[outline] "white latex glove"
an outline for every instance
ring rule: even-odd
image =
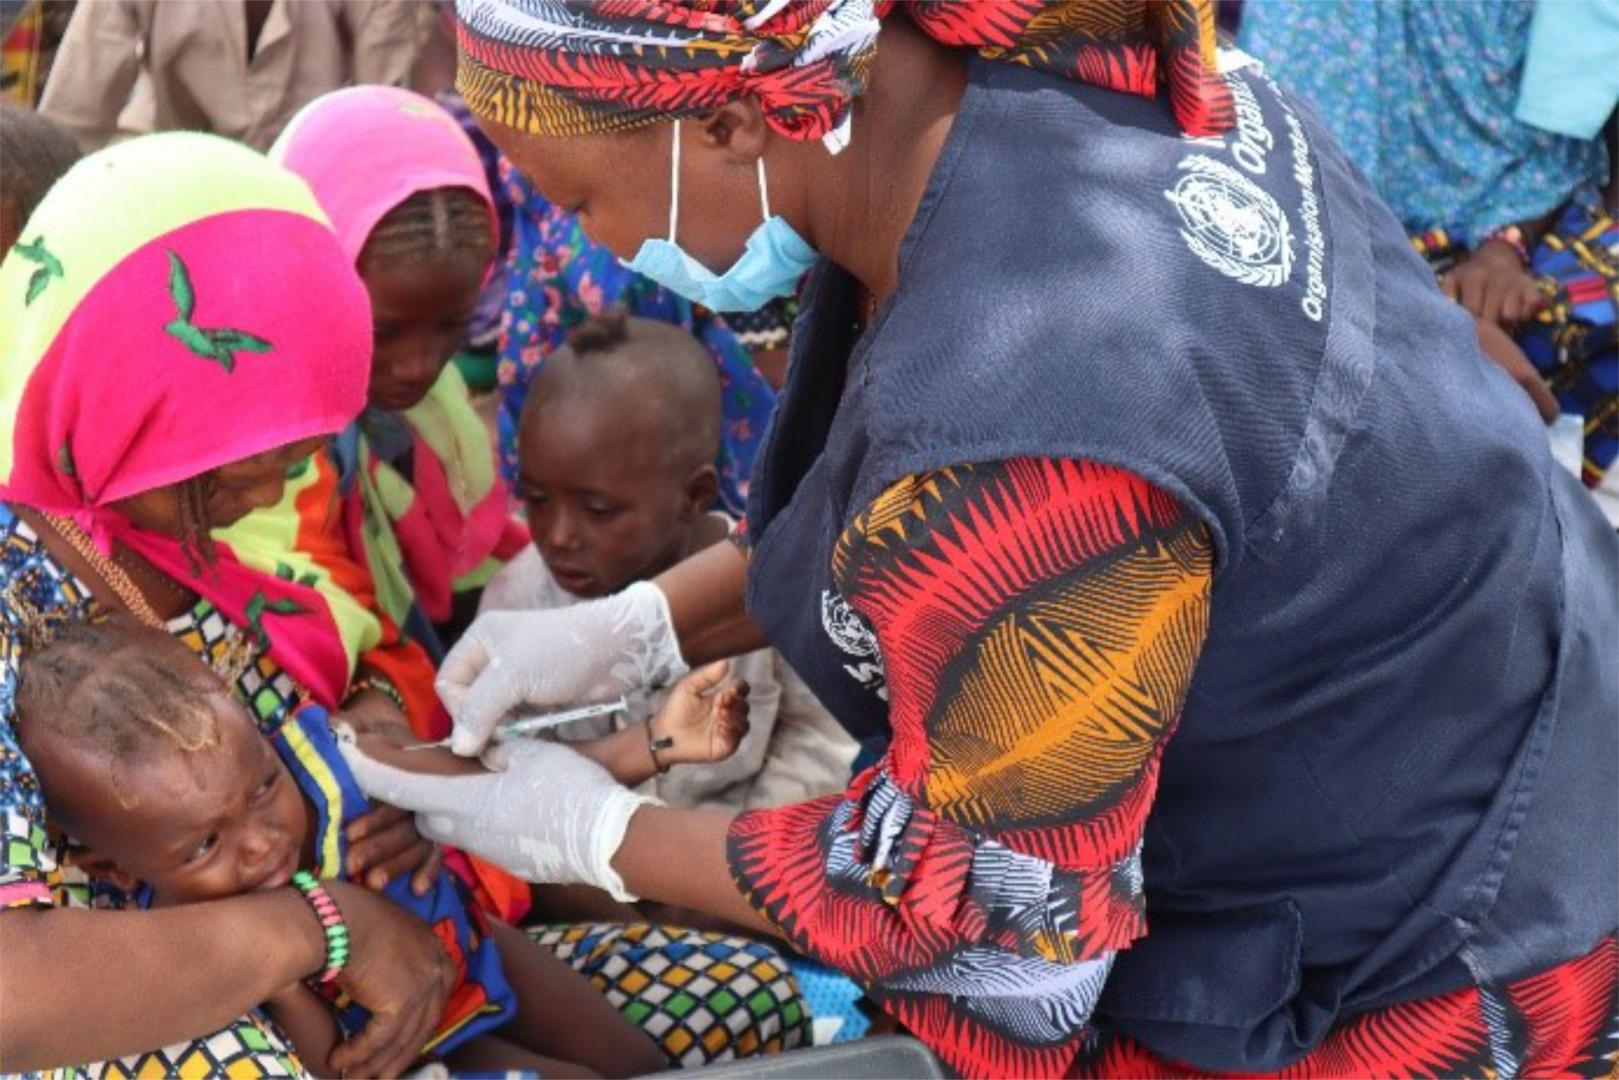
[[[690,670],[681,656],[665,596],[656,586],[643,580],[612,596],[570,607],[530,612],[492,612],[477,619],[442,663],[435,688],[454,722],[451,747],[456,754],[473,757],[485,748],[496,725],[514,709],[525,704],[546,709],[609,699],[631,691],[667,685]]]
[[[411,773],[379,762],[362,753],[351,738],[339,737],[339,745],[362,790],[372,798],[417,812],[417,829],[423,836],[477,854],[524,879],[535,883],[586,884],[604,889],[622,902],[634,901],[610,862],[623,840],[631,816],[640,806],[657,802],[620,786],[603,768],[562,744],[525,739],[495,745],[484,756],[484,763],[495,771],[480,775],[452,777]]]

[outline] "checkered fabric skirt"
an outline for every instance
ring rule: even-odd
[[[532,928],[527,933],[587,977],[628,1018],[654,1037],[674,1067],[686,1067],[809,1045],[811,1026],[809,1012],[783,957],[773,946],[750,939],[649,924],[603,924]],[[117,1060],[46,1073],[51,1078],[226,1078],[230,1080],[307,1076],[285,1038],[268,1021],[253,1013],[207,1038]]]
[[[261,1078],[303,1077],[308,1075],[281,1032],[256,1012],[237,1021],[206,1038],[116,1060],[44,1073],[45,1078],[154,1078],[177,1077],[187,1080],[222,1078],[229,1080],[257,1080]]]
[[[811,1023],[808,1010],[783,956],[769,944],[741,937],[648,924],[596,924],[530,929],[528,934],[588,978],[629,1020],[653,1036],[673,1066],[691,1067],[716,1061],[776,1052],[810,1044]]]

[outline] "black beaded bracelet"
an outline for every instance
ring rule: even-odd
[[[660,775],[666,774],[671,766],[662,762],[659,757],[660,752],[673,748],[674,740],[672,736],[656,737],[649,719],[644,726],[646,730],[649,754],[654,765]]]

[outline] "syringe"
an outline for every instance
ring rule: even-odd
[[[533,716],[511,721],[496,728],[492,741],[503,741],[524,736],[569,722],[617,713],[627,710],[627,701],[623,696],[615,701],[582,706],[547,714]],[[447,748],[451,742],[450,737],[438,741],[417,744],[402,748],[408,750],[418,750],[432,748]]]

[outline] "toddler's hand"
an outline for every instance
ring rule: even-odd
[[[672,745],[658,755],[663,764],[715,763],[729,758],[749,731],[749,685],[743,680],[724,681],[730,666],[723,661],[700,669],[677,684],[660,712],[649,721],[654,737],[672,739]]]
[[[1495,324],[1509,330],[1533,316],[1546,303],[1534,276],[1527,271],[1513,248],[1498,240],[1484,241],[1473,255],[1459,264],[1441,279],[1441,287],[1447,296],[1461,304],[1479,320]]]

